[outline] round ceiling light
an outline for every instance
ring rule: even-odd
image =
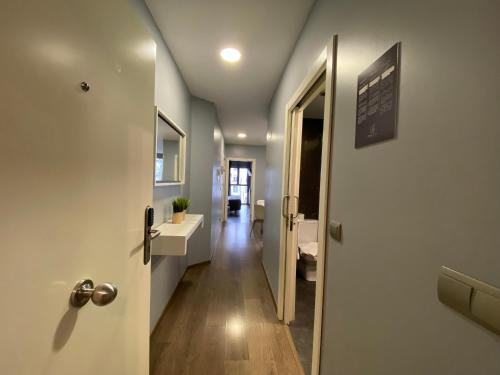
[[[233,63],[237,62],[241,59],[241,55],[240,51],[234,48],[226,48],[222,50],[221,49],[220,55],[222,59],[228,62]]]
[[[247,134],[243,133],[238,133],[237,136],[238,138],[242,138],[242,139],[247,137]]]

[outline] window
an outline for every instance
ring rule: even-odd
[[[240,193],[241,200],[242,204],[249,204],[248,195],[248,188],[246,187],[241,186]]]
[[[230,183],[231,185],[235,185],[238,184],[238,168],[230,168]]]
[[[249,204],[250,180],[249,178],[251,175],[249,168],[244,167],[242,168],[230,167],[229,176],[229,195],[234,197],[239,197],[242,204]]]
[[[248,169],[246,168],[239,168],[239,185],[248,185]]]
[[[232,185],[230,191],[230,195],[233,196],[241,196],[241,191],[240,186],[236,185]]]

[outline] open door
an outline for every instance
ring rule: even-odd
[[[296,270],[297,260],[299,256],[298,251],[299,246],[298,225],[299,216],[304,214],[300,212],[300,196],[302,140],[304,121],[304,112],[318,96],[324,96],[325,86],[326,86],[324,73],[291,113],[292,118],[290,131],[288,169],[287,175],[288,179],[287,189],[288,211],[287,215],[286,248],[287,257],[286,260],[285,300],[284,311],[284,322],[288,324],[295,319],[296,295]],[[326,167],[322,163],[315,166],[320,172],[325,170]],[[321,105],[320,111],[324,112],[324,105]],[[320,195],[318,186],[318,200]]]
[[[149,322],[150,266],[143,263],[144,209],[152,200],[154,125],[154,74],[155,46],[148,32],[128,2],[116,0],[98,1],[27,0],[5,2],[0,13],[0,39],[3,52],[0,58],[1,83],[0,168],[1,173],[0,202],[2,216],[0,228],[0,281],[3,286],[2,295],[0,349],[0,373],[22,375],[85,375],[96,374],[145,375],[149,373]],[[96,287],[92,301],[79,308],[69,303],[73,288],[81,279],[91,279]],[[115,300],[103,298],[115,291],[106,282],[116,285],[118,293]]]
[[[292,125],[290,137],[290,154],[288,168],[288,177],[287,196],[288,206],[286,239],[287,259],[286,268],[287,266],[286,279],[285,298],[287,302],[285,306],[284,322],[287,324],[295,319],[296,273],[296,265],[297,257],[292,254],[293,250],[298,248],[298,234],[297,221],[299,213],[300,189],[300,169],[301,141],[303,118],[303,110],[296,108],[292,113]]]

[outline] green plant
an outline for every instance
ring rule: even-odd
[[[182,197],[178,197],[172,201],[173,213],[182,212],[188,208],[190,204],[190,200],[188,198]]]

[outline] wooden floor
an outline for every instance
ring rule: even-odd
[[[277,320],[272,297],[267,286],[265,276],[260,260],[261,242],[249,238],[250,225],[242,212],[242,218],[230,218],[223,230],[215,256],[211,264],[200,265],[189,269],[180,284],[151,338],[151,375],[179,375],[183,374],[210,375],[243,375],[252,374],[303,375],[288,329]]]

